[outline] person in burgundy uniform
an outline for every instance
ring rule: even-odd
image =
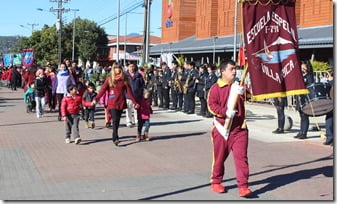
[[[125,93],[126,92],[136,108],[140,107],[139,106],[135,99],[129,83],[128,79],[122,70],[122,67],[118,64],[114,64],[109,76],[108,75],[99,92],[93,101],[94,105],[103,95],[108,89],[108,103],[107,108],[110,112],[112,117],[113,122],[113,126],[112,139],[115,145],[118,146],[119,142],[118,129],[120,122],[121,117],[123,110],[127,108]]]
[[[248,130],[245,126],[245,119],[244,96],[245,88],[235,83],[234,82],[236,75],[235,61],[229,60],[223,62],[219,67],[221,74],[221,76],[215,84],[210,88],[208,96],[208,108],[210,112],[214,117],[213,127],[211,132],[213,147],[213,157],[211,177],[210,184],[211,182],[211,190],[217,193],[223,193],[227,191],[221,183],[222,182],[225,170],[224,163],[231,151],[232,151],[236,170],[236,178],[240,197],[248,197],[252,192],[248,187],[248,182],[249,172],[247,152],[248,144]],[[230,128],[228,137],[225,140],[225,135],[223,129],[226,118],[232,118],[232,124]],[[230,104],[234,102],[233,97],[230,96],[230,92],[235,95],[239,94],[239,98],[236,105],[236,110],[232,110]]]

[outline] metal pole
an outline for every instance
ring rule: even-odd
[[[147,28],[146,43],[146,47],[145,52],[146,50],[145,57],[145,64],[147,64],[149,59],[149,48],[150,40],[149,42],[150,36],[150,8],[151,4],[149,3],[152,1],[148,0],[147,1],[147,24],[146,22],[147,27],[145,28]]]
[[[118,64],[119,60],[119,39],[120,35],[119,37],[120,33],[120,0],[117,0],[117,40],[116,45],[117,43],[116,52],[116,61]]]
[[[79,11],[77,10],[73,10],[74,12],[74,17],[73,28],[73,32],[72,47],[72,61],[74,61],[75,53],[75,32],[76,24],[75,26],[76,22],[76,11]]]
[[[36,24],[32,23],[33,24],[28,23],[29,26],[30,24],[32,28],[31,29],[31,33],[35,32],[34,31],[34,27],[40,24]]]
[[[233,0],[235,1],[235,7],[234,22],[234,39],[233,54],[233,59],[234,57],[233,61],[237,61],[236,57],[237,37],[236,38],[237,32],[237,7],[238,3],[237,0]]]
[[[127,14],[126,12],[125,19],[125,29],[124,44],[124,66],[126,66],[126,43],[127,29]]]
[[[58,0],[58,7],[57,20],[59,24],[58,37],[58,65],[60,66],[62,59],[62,50],[61,52],[62,46],[62,39],[61,41],[62,37],[62,0]]]
[[[143,55],[142,60],[143,58],[142,62],[143,66],[146,62],[144,61],[146,61],[146,57],[147,49],[146,51],[147,45],[146,47],[147,33],[148,35],[147,30],[147,23],[148,7],[148,1],[150,0],[144,0],[144,9],[145,7],[144,16],[144,34],[143,38],[144,36],[143,43]]]

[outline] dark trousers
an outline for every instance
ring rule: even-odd
[[[51,90],[48,90],[46,93],[48,104],[49,108],[52,110],[56,108],[57,99],[55,94],[54,93],[53,95]]]
[[[163,107],[163,95],[162,86],[158,86],[157,89],[157,94],[159,101],[159,107]]]
[[[61,103],[64,96],[64,94],[63,93],[59,94],[61,93],[57,93],[56,96],[57,97],[58,109],[59,117],[61,117]]]
[[[172,109],[177,109],[178,101],[178,91],[177,90],[171,89],[171,93],[172,103]]]
[[[66,116],[66,124],[65,126],[66,130],[66,134],[65,139],[70,138],[70,135],[73,134],[74,139],[78,138],[80,137],[79,132],[79,122],[80,118],[79,114],[70,114]]]
[[[275,106],[277,111],[278,121],[278,128],[283,130],[284,129],[285,121],[284,106]]]
[[[333,111],[329,112],[326,116],[325,120],[326,124],[325,123],[326,133],[326,141],[332,141],[333,139]]]
[[[170,89],[169,87],[165,89],[165,88],[162,89],[163,95],[163,102],[164,100],[163,108],[169,108],[170,99],[169,95]]]
[[[299,111],[300,117],[300,132],[304,134],[308,134],[307,133],[309,126],[309,116],[305,114],[301,111]]]
[[[183,97],[184,97],[183,93],[178,92],[177,95],[178,106],[178,110],[182,110],[183,106]]]
[[[121,117],[123,110],[110,109],[110,113],[112,117],[113,122],[112,123],[113,129],[112,136],[112,140],[114,141],[119,140],[118,131],[119,126]]]
[[[154,106],[158,106],[158,96],[157,89],[153,91],[152,94],[153,104]]]
[[[207,100],[203,97],[199,97],[200,103],[200,113],[201,115],[205,115],[206,113],[207,106],[206,101]]]
[[[194,91],[190,91],[192,92],[187,92],[187,100],[189,101],[188,104],[188,112],[190,112],[194,113],[195,109],[195,94],[196,92]]]
[[[93,108],[87,109],[89,108],[85,108],[84,111],[84,119],[87,123],[89,121],[94,122],[95,109]]]
[[[12,78],[11,84],[11,88],[12,90],[16,90],[17,86],[17,81],[15,77],[13,80]]]
[[[189,103],[188,96],[187,94],[183,94],[183,110],[184,112],[188,112]]]

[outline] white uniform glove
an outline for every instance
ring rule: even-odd
[[[245,90],[246,89],[242,86],[238,86],[236,90],[236,93],[239,95],[243,95],[243,94]]]
[[[226,114],[227,117],[229,118],[233,118],[235,115],[237,111],[238,110],[231,110],[227,109]]]

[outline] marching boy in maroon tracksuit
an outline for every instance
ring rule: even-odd
[[[78,95],[77,96],[78,89],[77,91],[76,85],[70,84],[67,88],[69,95],[68,95],[62,99],[61,106],[61,114],[62,118],[65,122],[66,133],[65,140],[65,141],[68,145],[70,142],[70,136],[72,133],[75,140],[75,144],[79,144],[81,141],[79,133],[79,127],[80,113],[82,101],[82,97]]]
[[[243,94],[244,92],[244,88],[234,83],[236,72],[235,63],[231,60],[222,63],[219,67],[221,73],[221,77],[210,89],[208,97],[208,108],[210,113],[214,115],[214,125],[212,131],[213,153],[213,158],[211,178],[211,190],[217,193],[222,193],[226,192],[225,188],[221,183],[223,179],[225,169],[223,164],[232,150],[236,171],[236,178],[240,197],[244,197],[248,196],[252,193],[248,186],[249,171],[247,154],[248,142],[248,129],[243,126],[245,118],[244,98]],[[239,98],[237,104],[237,110],[228,109],[228,102],[233,103],[234,100],[229,99],[230,93],[232,91],[234,95],[239,94]],[[229,136],[225,140],[223,128],[226,117],[232,118],[232,124],[229,132]]]

